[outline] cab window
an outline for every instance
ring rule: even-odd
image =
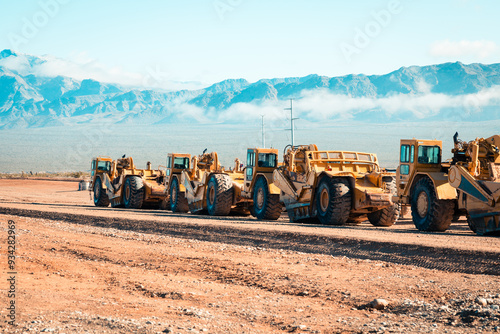
[[[401,165],[400,168],[400,174],[403,175],[408,175],[409,173],[409,165]]]
[[[185,157],[177,157],[175,158],[174,159],[174,168],[177,169],[189,169],[189,158]]]
[[[410,145],[402,145],[401,147],[401,151],[400,162],[405,163],[411,162],[410,161]]]
[[[247,156],[247,166],[255,166],[255,153],[252,151],[248,151]]]
[[[247,181],[251,181],[253,177],[253,168],[255,165],[255,154],[253,151],[249,150],[248,152],[247,150],[247,160],[246,175],[246,179]]]
[[[439,164],[440,162],[440,147],[438,146],[419,146],[418,149],[418,163],[431,164]]]
[[[272,168],[276,168],[276,164],[277,160],[276,158],[276,154],[268,153],[259,153],[258,158],[258,167]]]
[[[108,172],[110,171],[111,167],[111,163],[108,161],[98,161],[97,166],[97,170]]]

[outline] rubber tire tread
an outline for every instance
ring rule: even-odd
[[[455,200],[438,200],[432,181],[427,176],[417,181],[411,195],[411,208],[413,221],[417,229],[421,231],[436,232],[442,232],[448,229],[452,222],[455,205]],[[427,190],[429,204],[428,214],[423,218],[418,214],[417,202],[419,193],[426,190]]]
[[[368,219],[370,223],[374,226],[381,227],[389,227],[395,224],[398,219],[399,219],[401,211],[401,205],[397,203],[393,203],[393,205],[371,213],[367,214]],[[386,187],[390,190],[393,196],[397,194],[396,180],[393,178],[392,182],[386,183]]]
[[[253,193],[253,208],[252,212],[255,217],[262,220],[277,220],[281,216],[282,210],[282,205],[279,199],[279,194],[270,194],[268,185],[267,180],[263,177],[259,177],[254,186]],[[264,190],[265,198],[263,208],[259,211],[256,206],[257,200],[257,194],[260,187]]]
[[[394,225],[399,218],[400,212],[400,204],[393,204],[393,205],[371,213],[367,214],[368,219],[370,223],[374,226],[381,227],[389,227]]]
[[[206,195],[206,200],[207,208],[209,215],[214,216],[225,216],[229,215],[232,206],[233,198],[233,187],[231,178],[227,175],[223,174],[213,174],[210,178],[208,183]],[[210,204],[209,201],[209,195],[211,187],[215,187],[215,196],[214,203]]]
[[[102,182],[100,177],[96,177],[96,182],[93,189],[94,201],[95,206],[100,207],[108,207],[110,203],[110,201],[107,195],[105,190],[102,187]],[[99,197],[96,202],[95,189],[98,184],[100,189],[99,193]]]
[[[348,222],[350,213],[352,206],[352,191],[349,182],[346,178],[337,178],[323,177],[319,184],[316,194],[316,202],[317,216],[321,223],[325,225],[346,225]],[[324,187],[326,187],[329,193],[329,202],[327,210],[324,214],[320,214],[321,210],[320,198],[321,192]]]
[[[184,192],[182,192],[181,194],[178,180],[175,176],[172,181],[172,183],[170,187],[170,208],[172,212],[188,213],[189,209],[188,202]],[[177,197],[176,199],[173,198],[172,193],[174,187],[176,187],[176,191]]]
[[[124,197],[125,193],[127,187],[130,187],[130,199],[128,203],[126,201],[125,196],[123,201],[126,208],[139,209],[142,207],[144,199],[144,185],[143,181],[140,177],[136,176],[131,176],[126,178],[124,185]]]

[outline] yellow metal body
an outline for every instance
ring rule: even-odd
[[[442,141],[436,140],[425,140],[409,139],[407,140],[402,140],[400,145],[401,149],[400,165],[396,172],[397,192],[397,201],[405,205],[410,204],[410,197],[412,188],[421,177],[428,177],[432,182],[436,190],[437,198],[441,200],[457,198],[457,191],[448,183],[447,168],[448,164],[441,164]],[[423,148],[430,148],[435,150],[439,150],[439,161],[430,161],[426,158],[419,157],[419,150],[423,151]]]
[[[170,186],[173,180],[177,179],[179,186],[179,190],[181,193],[185,193],[185,186],[181,181],[181,177],[182,171],[190,169],[191,154],[175,153],[169,153],[167,156],[167,161],[165,182],[164,182],[167,195],[170,191]]]
[[[241,194],[242,198],[253,199],[253,191],[257,180],[261,177],[265,178],[267,183],[270,195],[280,195],[280,189],[273,184],[273,178],[272,176],[274,171],[278,166],[278,149],[249,148],[247,151],[247,166],[242,170],[243,178],[238,178],[242,181]],[[273,156],[275,158],[268,159]]]
[[[457,203],[458,208],[466,212],[468,217],[469,225],[477,234],[495,233],[500,234],[500,135],[495,135],[486,139],[482,138],[478,138],[469,142],[455,141],[455,146],[452,152],[454,154],[453,163],[449,170],[448,178],[451,186],[457,189],[459,195]]]
[[[192,157],[190,167],[191,168],[181,171],[181,183],[185,189],[185,195],[191,212],[201,211],[206,209],[206,192],[210,176],[214,173],[222,173],[223,171],[220,164],[217,152],[210,152],[212,153],[207,153],[197,156]]]
[[[320,151],[315,144],[306,146],[290,147],[285,153],[283,166],[274,171],[273,178],[275,186],[281,190],[281,200],[289,212],[289,216],[298,219],[316,217],[316,209],[314,203],[316,191],[319,182],[323,177],[338,178],[344,178],[348,180],[352,190],[353,198],[350,219],[359,220],[364,215],[392,205],[392,195],[389,189],[385,188],[384,184],[393,180],[394,174],[382,171],[378,164],[377,155],[370,153],[343,151]]]
[[[426,178],[432,182],[438,200],[455,200],[457,212],[466,215],[472,229],[479,234],[495,232],[500,232],[500,140],[500,136],[496,135],[486,139],[480,137],[470,142],[462,142],[455,137],[455,146],[452,150],[453,158],[442,163],[442,142],[437,140],[423,140],[413,139],[401,140],[400,153],[400,164],[397,171],[397,199],[401,204],[409,205],[414,185],[422,178]]]
[[[91,170],[92,182],[89,190],[93,191],[97,178],[99,178],[112,206],[114,207],[123,206],[124,186],[126,179],[131,176],[137,176],[141,178],[144,185],[144,197],[143,204],[159,204],[165,197],[165,189],[163,182],[165,175],[165,171],[160,169],[155,170],[151,169],[151,165],[149,162],[146,169],[137,169],[131,157],[114,160],[108,157],[102,157],[92,158]]]
[[[215,174],[224,174],[230,177],[232,181],[233,193],[233,209],[247,210],[252,203],[253,199],[253,191],[256,180],[260,177],[264,177],[268,183],[270,193],[274,195],[279,194],[279,189],[272,184],[272,174],[277,165],[278,150],[274,149],[248,148],[247,153],[247,157],[254,154],[254,160],[247,159],[247,164],[244,168],[239,158],[235,160],[235,166],[227,170],[221,167],[217,152],[203,154],[192,159],[190,169],[182,171],[181,176],[181,180],[186,192],[186,196],[190,210],[194,212],[206,209],[207,186],[211,176]],[[259,160],[259,156],[268,158],[274,155],[274,165],[269,165],[268,161],[263,160]]]

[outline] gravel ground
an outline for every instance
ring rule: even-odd
[[[488,333],[500,331],[500,280],[498,274],[498,239],[477,237],[458,226],[446,234],[421,234],[412,231],[408,224],[380,230],[366,225],[355,227],[326,229],[319,226],[290,225],[283,219],[277,222],[258,222],[248,217],[230,217],[216,220],[201,216],[175,215],[155,210],[142,212],[106,209],[100,211],[88,205],[88,193],[74,191],[70,182],[31,181],[26,185],[0,183],[0,237],[0,255],[7,257],[7,220],[16,221],[16,326],[8,325],[7,267],[4,261],[0,286],[0,329],[5,333],[47,332],[60,333],[411,333]],[[437,240],[454,239],[456,243],[432,241],[435,235]],[[476,244],[482,247],[475,253]]]

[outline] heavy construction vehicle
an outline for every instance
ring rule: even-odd
[[[146,169],[137,169],[131,157],[114,160],[108,157],[99,157],[92,159],[91,170],[92,181],[90,191],[93,191],[93,198],[95,206],[106,207],[111,203],[111,207],[140,208],[146,206],[159,207],[166,195],[163,183],[165,175],[165,171],[159,169],[154,171],[148,161]]]
[[[216,152],[206,153],[205,152],[201,155],[192,157],[190,169],[181,171],[181,182],[184,187],[189,209],[193,213],[206,210],[211,215],[215,216],[228,215],[231,209],[233,201],[233,183],[231,178],[224,171],[221,166]]]
[[[282,211],[282,206],[279,201],[279,190],[272,183],[272,174],[277,165],[277,149],[268,149],[252,148],[247,150],[247,166],[242,168],[240,160],[236,158],[234,169],[225,171],[221,166],[216,152],[206,153],[192,159],[190,169],[182,171],[181,181],[184,187],[189,208],[191,212],[207,211],[210,215],[217,216],[227,215],[232,211],[245,212],[249,211],[255,216],[260,219],[274,220],[278,219]]]
[[[165,207],[169,209],[173,212],[188,212],[189,210],[188,204],[185,192],[185,188],[181,180],[182,171],[190,169],[191,154],[169,153],[167,157],[166,175],[164,185],[168,196],[165,200]]]
[[[392,202],[392,198],[395,193],[395,186],[394,173],[382,172],[375,154],[367,153],[340,151],[319,151],[316,145],[286,146],[284,156],[284,165],[274,171],[273,177],[274,183],[281,191],[281,200],[284,204],[291,221],[317,218],[322,224],[331,225],[358,224],[366,218],[375,226],[392,226],[399,217],[400,206]]]
[[[458,139],[458,132],[454,137],[453,158],[442,163],[442,142],[438,140],[401,140],[400,163],[397,173],[397,192],[398,200],[402,205],[411,205],[412,217],[416,228],[422,231],[446,231],[452,223],[454,216],[466,215],[469,226],[473,231],[480,235],[500,232],[500,158],[500,136],[496,135],[486,139],[479,138],[466,143]]]
[[[237,195],[240,190],[240,197],[250,201],[251,214],[259,219],[266,220],[277,220],[281,215],[283,206],[280,201],[280,189],[273,184],[273,172],[278,166],[278,149],[249,148],[247,151],[247,162],[246,166],[242,171],[244,174],[244,181],[242,186],[237,185]],[[238,173],[239,160],[237,158],[234,174]]]

